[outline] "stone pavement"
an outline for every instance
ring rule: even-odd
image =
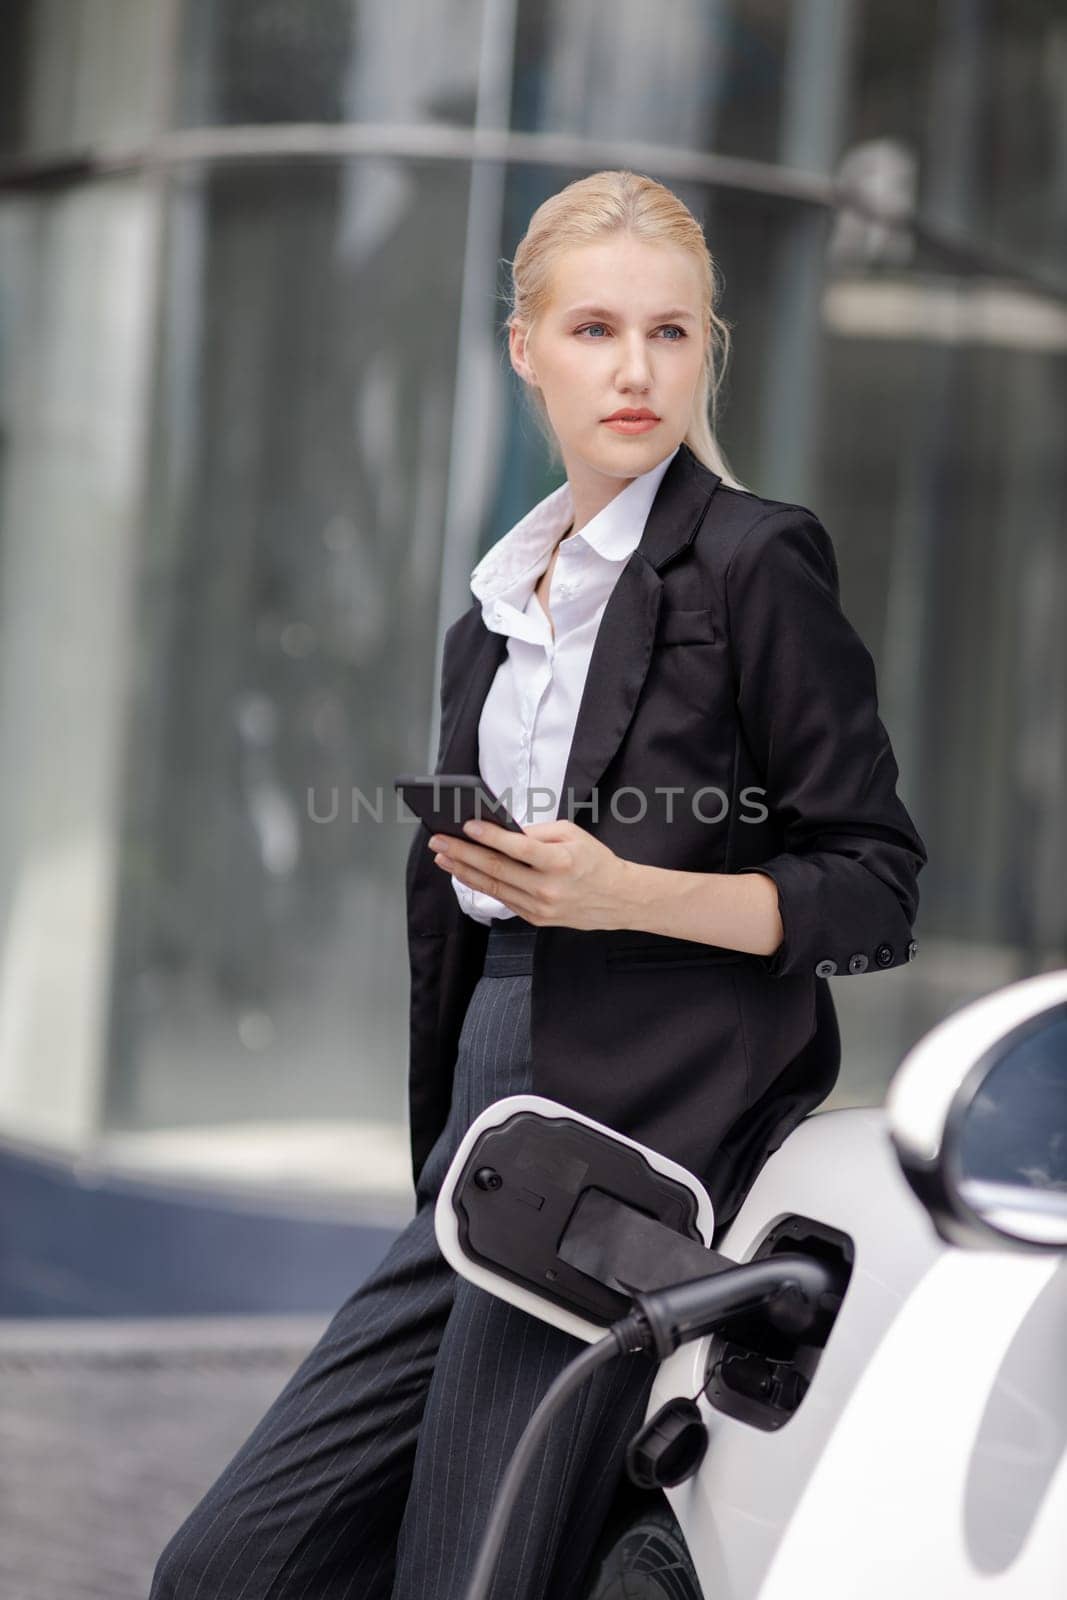
[[[27,1320],[0,1322],[0,1600],[145,1600],[156,1558],[169,1538],[254,1425],[327,1324],[327,1316],[257,1317],[122,1321]]]

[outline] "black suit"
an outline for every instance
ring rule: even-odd
[[[482,971],[488,928],[466,916],[417,828],[407,877],[411,974],[411,1104],[416,1212],[159,1557],[152,1600],[280,1600],[445,1599],[461,1593],[505,1466],[550,1382],[585,1346],[455,1275],[436,1246],[433,1202],[460,1140],[478,1112],[503,1094],[533,1090],[577,1107],[682,1161],[706,1178],[723,1225],[765,1154],[831,1087],[840,1056],[835,1017],[818,962],[867,956],[869,971],[907,959],[923,846],[895,793],[896,767],[876,711],[871,659],[838,608],[831,543],[812,513],[727,490],[682,447],[665,473],[643,533],[603,612],[563,784],[578,804],[601,790],[598,836],[628,859],[697,871],[740,871],[759,863],[778,883],[786,942],[772,959],[644,933],[537,928],[530,975],[487,974],[471,1010],[452,1098],[460,1031]],[[584,1568],[622,1473],[625,1446],[646,1411],[656,1365],[636,1355],[599,1369],[575,1403],[552,1420],[492,1592],[567,1600],[585,1592]],[[445,646],[442,732],[437,771],[476,772],[478,716],[507,640],[486,630],[476,605],[450,628]],[[649,792],[646,818],[630,827],[611,815],[610,795],[630,783]],[[730,801],[720,824],[693,815],[693,790],[718,784]],[[773,814],[751,825],[746,785],[766,785]],[[678,786],[672,824],[655,807],[654,786]]]
[[[705,1179],[723,1222],[732,1214],[763,1160],[834,1085],[840,1062],[839,1034],[826,975],[877,972],[910,960],[925,847],[895,788],[899,772],[878,710],[873,659],[841,610],[831,538],[811,510],[730,489],[683,444],[663,477],[642,535],[607,602],[593,651],[566,770],[560,809],[627,860],[711,874],[762,871],[775,881],[786,938],[772,958],[633,930],[538,929],[531,1024],[534,1091],[572,1106],[682,1162]],[[411,982],[409,1112],[415,1179],[447,1117],[459,1029],[482,967],[488,929],[461,911],[448,875],[435,865],[421,826],[409,851],[406,879]],[[477,601],[448,630],[444,646],[438,773],[478,773],[478,717],[508,640],[486,628]],[[671,821],[660,789],[675,788]]]

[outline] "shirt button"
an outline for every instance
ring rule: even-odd
[[[856,953],[851,956],[849,962],[848,967],[849,973],[856,974],[864,972],[868,966],[868,959],[866,955],[862,953]]]
[[[827,978],[833,975],[837,972],[837,963],[830,959],[823,959],[815,966],[815,974],[820,977]]]
[[[876,959],[879,965],[884,967],[890,965],[893,960],[893,950],[891,945],[887,944],[882,944],[877,949],[875,953]]]

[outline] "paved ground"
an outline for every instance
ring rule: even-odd
[[[173,1322],[0,1322],[0,1597],[4,1600],[145,1600],[158,1552],[261,1415],[329,1320],[323,1318],[234,1318]]]

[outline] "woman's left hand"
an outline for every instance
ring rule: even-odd
[[[525,825],[522,836],[485,819],[464,824],[465,840],[437,834],[429,841],[437,864],[472,889],[494,897],[531,924],[586,929],[624,928],[630,904],[635,865],[621,858],[577,824],[563,819]]]

